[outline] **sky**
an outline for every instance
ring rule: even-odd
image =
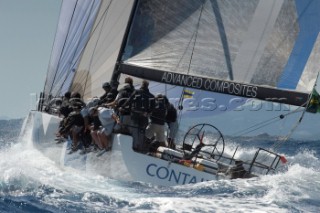
[[[39,95],[43,89],[48,66],[59,16],[61,0],[0,0],[0,101],[0,119],[7,118],[5,119],[23,118],[27,116],[29,111],[33,108],[36,98],[35,94]]]

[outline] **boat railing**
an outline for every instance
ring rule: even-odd
[[[252,173],[254,169],[259,169],[265,171],[265,174],[268,174],[271,170],[273,173],[276,169],[279,163],[281,157],[280,155],[269,150],[263,148],[259,148],[251,161],[245,161],[241,162],[248,168],[248,173]],[[220,165],[222,165],[226,167],[235,164],[235,161],[239,160],[234,157],[237,151],[238,147],[237,147],[232,156],[224,155],[219,156],[216,160],[215,157],[211,152],[204,151],[206,150],[201,150],[197,156],[197,157],[204,158],[210,161],[209,157],[216,161]],[[266,155],[268,155],[268,159],[271,159],[271,163],[270,161],[266,161]],[[258,161],[259,157],[262,157],[261,161]],[[258,172],[261,174],[264,172]],[[208,157],[203,157],[206,156]],[[270,162],[269,164],[267,163]]]
[[[219,160],[210,157],[212,153],[202,150],[195,156],[191,159],[185,160],[185,154],[186,150],[180,149],[171,149],[167,147],[163,147],[159,146],[157,152],[152,156],[160,158],[167,161],[184,165],[199,170],[213,174],[217,174],[220,171],[227,171],[231,164],[233,165],[239,159],[235,159],[234,156],[227,156],[225,155],[219,156]],[[275,171],[278,165],[281,156],[271,151],[261,148],[259,148],[255,154],[252,161],[243,161],[243,163],[247,169],[247,173],[251,175],[258,174],[262,174],[265,170],[267,175],[271,171]],[[271,161],[258,161],[259,157],[264,156],[267,154],[272,157],[272,162],[269,164],[265,163]],[[261,172],[257,172],[257,168],[263,171]]]
[[[250,172],[252,172],[254,168],[260,168],[266,170],[266,174],[267,174],[271,171],[275,171],[278,166],[281,159],[281,157],[280,155],[269,150],[263,148],[259,148],[255,154],[250,164],[249,171]],[[268,158],[269,160],[269,161],[267,160]]]

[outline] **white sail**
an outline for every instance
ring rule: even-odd
[[[51,96],[56,97],[61,95],[70,90],[78,92],[86,98],[100,95],[103,92],[101,86],[105,81],[110,81],[119,53],[125,31],[128,25],[128,20],[131,13],[134,1],[128,0],[117,0],[119,1],[106,0],[102,1],[98,0],[93,1],[89,0],[63,1],[61,9],[59,22],[48,71],[44,92],[46,97]]]
[[[134,1],[128,0],[109,1],[107,0],[102,2],[89,39],[84,50],[78,67],[77,68],[75,77],[72,84],[71,91],[79,91],[85,99],[86,99],[103,94],[102,85],[105,81],[110,81],[119,53],[132,9]]]
[[[70,86],[72,78],[79,62],[79,58],[87,41],[95,19],[96,13],[99,7],[100,1],[92,1],[80,0],[78,1],[72,0],[70,1],[63,1],[61,8],[60,16],[55,40],[48,69],[47,77],[45,85],[44,93],[47,97],[51,96],[55,97],[59,96],[62,90],[67,90]]]

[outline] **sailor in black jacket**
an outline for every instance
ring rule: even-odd
[[[145,80],[143,80],[140,89],[134,91],[130,97],[122,106],[119,110],[122,111],[126,109],[130,109],[131,120],[131,124],[129,130],[133,138],[133,149],[138,150],[136,151],[141,151],[145,150],[144,137],[145,128],[148,124],[148,117],[150,113],[151,113],[155,106],[155,99],[154,95],[150,93],[149,88],[148,90],[149,82]]]

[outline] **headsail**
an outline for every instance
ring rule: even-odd
[[[100,1],[80,1],[72,0],[70,1],[63,1],[61,8],[59,23],[52,52],[47,75],[44,92],[48,96],[52,96],[54,97],[59,96],[63,88],[67,90],[69,89],[74,73],[79,63],[80,56],[84,48],[89,37],[94,20],[100,4]]]
[[[59,22],[50,62],[44,92],[45,96],[57,97],[70,90],[79,92],[83,95],[85,99],[102,94],[103,92],[101,86],[103,82],[110,80],[117,60],[125,31],[127,27],[129,18],[135,1],[129,0],[71,0],[67,0],[62,3]]]
[[[75,77],[73,81],[71,90],[79,90],[85,99],[93,97],[103,93],[102,84],[106,81],[110,81],[115,67],[128,23],[131,12],[134,5],[134,1],[128,0],[113,0],[109,1],[102,1],[91,35],[81,58]]]

